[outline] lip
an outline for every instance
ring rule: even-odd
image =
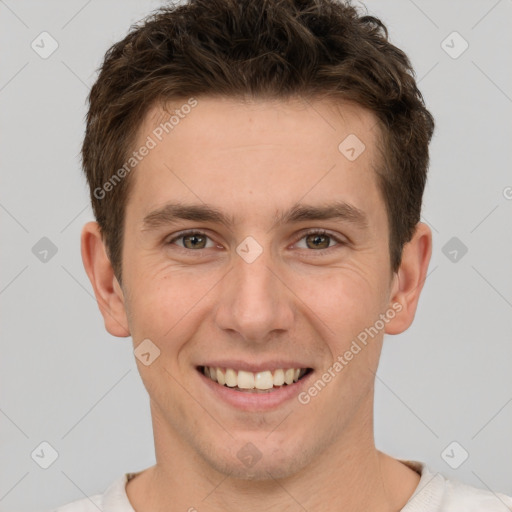
[[[284,370],[292,368],[296,369],[309,368],[314,369],[308,364],[295,361],[274,360],[265,362],[257,363],[231,359],[233,360],[218,360],[206,362],[196,366],[216,367],[224,369],[230,368],[236,371],[246,371],[256,373],[267,370],[272,371],[279,369],[284,369]]]
[[[226,386],[221,385],[207,377],[196,368],[197,375],[217,400],[221,400],[231,406],[239,410],[250,412],[262,412],[276,409],[287,401],[297,397],[297,396],[308,384],[311,377],[315,372],[312,370],[295,383],[288,385],[284,385],[274,391],[263,393],[256,393],[237,391]]]

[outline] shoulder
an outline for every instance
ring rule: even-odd
[[[103,509],[101,507],[103,499],[103,495],[99,494],[93,496],[71,502],[56,509],[54,512],[96,512]]]
[[[441,473],[433,471],[423,463],[416,461],[402,461],[408,466],[420,473],[421,477],[417,488],[401,512],[483,512],[501,512],[512,511],[512,498],[503,494],[471,486],[458,481],[445,478]]]
[[[135,473],[124,474],[110,485],[103,494],[98,494],[69,503],[53,511],[54,512],[98,512],[99,509],[103,512],[134,512],[126,493],[126,483]]]
[[[467,512],[479,512],[483,510],[487,512],[504,512],[507,510],[512,511],[512,498],[503,494],[470,486],[458,481],[452,480],[446,480],[445,488],[446,487],[444,499],[442,503],[444,507],[443,510],[452,511],[463,510]]]

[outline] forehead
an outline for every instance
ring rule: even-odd
[[[253,139],[260,142],[267,136],[271,143],[278,143],[281,139],[288,142],[293,138],[307,137],[311,139],[315,132],[322,133],[326,145],[337,141],[346,129],[358,132],[370,147],[378,133],[377,120],[372,112],[355,103],[334,98],[318,99],[308,99],[297,96],[286,99],[281,99],[213,97],[183,98],[153,105],[146,114],[138,132],[139,142],[150,133],[159,140],[172,133],[177,137],[180,130],[184,135],[189,133],[185,124],[200,130],[197,135],[207,135],[202,141],[218,144],[231,143],[236,139]],[[274,124],[279,124],[280,130],[274,133],[271,129]],[[225,139],[225,129],[230,130],[230,142]],[[228,129],[243,126],[244,131],[234,131]],[[325,138],[325,131],[330,132],[332,137]],[[262,127],[268,128],[262,131]]]
[[[195,105],[187,98],[168,102],[165,107],[157,105],[150,109],[140,127],[136,147],[142,146],[150,140],[152,148],[142,160],[131,177],[134,181],[132,190],[138,191],[128,200],[138,201],[138,206],[146,211],[164,203],[170,196],[186,202],[190,201],[235,207],[241,212],[245,206],[269,204],[271,196],[278,202],[297,202],[307,195],[308,203],[333,193],[359,195],[363,203],[374,196],[376,189],[375,168],[380,160],[377,121],[372,113],[354,104],[327,99],[315,101],[298,98],[283,100],[243,100],[231,98],[200,97],[195,99]]]

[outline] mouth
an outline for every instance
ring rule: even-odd
[[[220,386],[244,393],[263,394],[275,392],[283,388],[292,386],[310,374],[314,370],[311,368],[285,368],[255,372],[225,368],[206,366],[198,366],[196,369],[206,377]]]

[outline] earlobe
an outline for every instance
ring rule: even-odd
[[[432,250],[432,234],[430,229],[425,223],[418,223],[415,232],[411,241],[404,245],[401,264],[395,277],[390,305],[397,313],[393,319],[387,323],[385,333],[390,334],[398,334],[403,332],[411,325],[414,318],[422,288],[426,278]]]
[[[104,319],[105,327],[110,334],[119,337],[126,337],[130,335],[123,294],[115,276],[103,242],[98,222],[90,222],[83,226],[81,237],[81,251],[84,267],[93,287],[96,299],[101,313]]]

